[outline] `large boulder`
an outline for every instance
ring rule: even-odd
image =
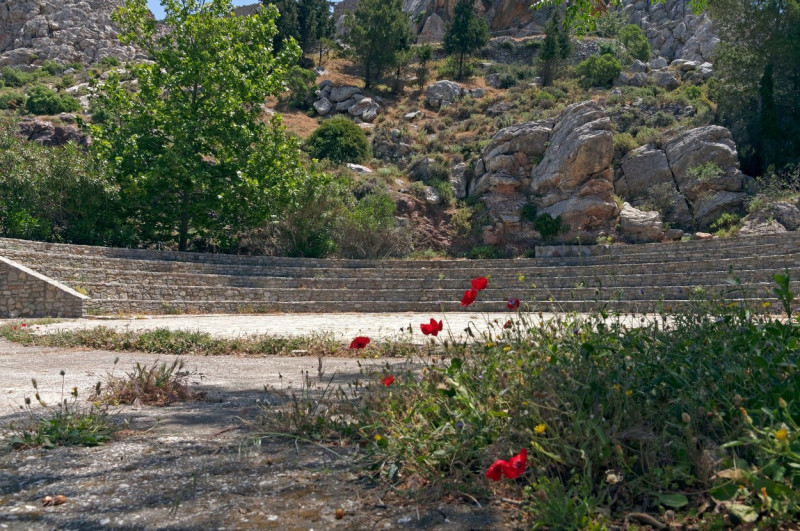
[[[628,200],[633,200],[647,196],[650,188],[666,183],[674,186],[674,180],[665,153],[661,150],[648,145],[638,148],[628,153],[621,164],[622,176],[614,183],[617,194]]]
[[[646,212],[633,207],[625,201],[619,215],[620,225],[620,230],[626,239],[633,242],[657,242],[664,240],[664,234],[663,225],[658,212],[654,211]]]
[[[612,128],[610,120],[598,104],[591,100],[567,106],[550,135],[548,146],[541,163],[534,168],[532,175],[531,192],[536,195],[543,196],[554,191],[574,190],[593,177],[609,168],[614,153]]]
[[[75,126],[69,125],[55,125],[48,121],[36,118],[21,120],[18,125],[18,132],[20,136],[30,141],[35,141],[46,146],[63,146],[70,142],[73,142],[80,146],[88,146],[91,142],[90,137]]]
[[[329,98],[331,101],[336,103],[345,101],[350,99],[357,94],[361,94],[361,89],[357,87],[351,86],[344,86],[340,87],[332,87]]]
[[[531,175],[530,192],[540,214],[550,214],[553,218],[560,217],[569,228],[560,238],[568,240],[577,238],[592,239],[604,230],[609,230],[619,211],[613,199],[613,173],[610,166],[614,151],[610,120],[596,101],[586,101],[568,106],[560,116],[551,133],[548,146],[541,163],[534,168]]]
[[[447,105],[452,103],[462,96],[463,90],[459,84],[448,80],[442,80],[430,85],[426,89],[426,97],[429,105],[434,108],[439,108],[444,105]]]

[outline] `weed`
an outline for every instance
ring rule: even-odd
[[[21,411],[17,413],[9,424],[10,435],[9,444],[16,449],[40,446],[46,448],[74,445],[83,446],[96,446],[108,440],[116,428],[113,419],[106,406],[94,403],[84,406],[78,402],[78,388],[73,386],[68,398],[64,396],[65,384],[65,370],[59,372],[62,378],[61,397],[56,405],[49,405],[41,398],[36,379],[31,379],[38,408],[33,408],[31,398],[26,396],[24,406],[20,406]],[[98,382],[97,389],[102,385]]]
[[[152,366],[143,365],[137,362],[134,368],[122,377],[109,376],[103,390],[98,386],[91,400],[113,405],[125,404],[130,405],[137,401],[145,405],[164,406],[172,403],[198,399],[201,395],[189,389],[187,380],[190,373],[184,370],[185,361],[176,358],[171,364],[154,362]],[[115,365],[120,359],[116,358]]]

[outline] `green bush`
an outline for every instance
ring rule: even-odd
[[[674,116],[671,114],[663,111],[659,111],[653,116],[647,120],[647,125],[654,127],[667,127],[673,125],[676,121]]]
[[[438,69],[438,75],[439,79],[453,79],[457,77],[458,73],[458,56],[449,56]],[[463,64],[462,78],[467,79],[473,76],[475,72],[474,64],[471,61],[465,60]]]
[[[660,146],[662,142],[662,134],[657,130],[650,127],[640,127],[635,134],[636,142],[640,145],[652,144],[656,146]]]
[[[111,56],[106,56],[99,61],[99,65],[106,68],[115,68],[121,66],[120,60],[115,57]]]
[[[622,69],[620,61],[611,55],[605,54],[600,56],[592,56],[580,63],[576,68],[576,72],[581,78],[581,84],[585,87],[607,87],[611,85],[615,79],[619,77]]]
[[[66,68],[62,65],[56,61],[52,60],[45,60],[41,66],[41,71],[49,75],[54,76],[58,75],[64,72]]]
[[[617,38],[620,32],[626,24],[627,18],[624,12],[620,9],[614,9],[596,18],[594,30],[592,33],[595,36],[605,38]]]
[[[96,245],[132,245],[126,236],[128,226],[120,219],[117,193],[106,179],[105,168],[73,143],[61,148],[52,148],[19,139],[12,124],[0,124],[0,206],[0,236]]]
[[[316,87],[315,82],[316,76],[314,72],[296,65],[291,68],[287,81],[289,90],[288,104],[292,107],[297,109],[306,110],[310,108]]]
[[[633,136],[629,133],[623,133],[621,134],[615,134],[613,138],[614,149],[619,152],[623,155],[639,146]]]
[[[348,162],[359,163],[370,157],[370,147],[364,131],[354,123],[346,118],[337,117],[325,121],[309,138],[306,145],[308,150],[312,157],[319,159],[325,158],[338,163]]]
[[[359,201],[344,211],[338,222],[338,228],[336,236],[339,256],[350,258],[380,258],[392,256],[399,256],[407,254],[411,248],[410,232],[401,227],[397,227],[395,215],[396,211],[396,206],[392,197],[385,193],[373,192],[365,196]]]
[[[625,47],[629,54],[634,58],[646,62],[650,59],[650,44],[639,26],[630,23],[619,32],[618,39]]]
[[[38,115],[49,115],[58,114],[64,112],[77,112],[81,110],[81,106],[78,100],[70,95],[60,95],[53,90],[41,85],[35,85],[28,90],[28,97],[25,103],[25,107],[30,113]]]
[[[22,87],[33,82],[35,78],[33,74],[25,72],[17,68],[6,66],[0,70],[0,74],[6,86],[11,87]]]
[[[0,93],[0,110],[13,109],[24,107],[26,98],[24,94],[13,91],[4,91]]]

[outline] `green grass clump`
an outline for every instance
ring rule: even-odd
[[[10,434],[8,441],[11,447],[17,449],[35,447],[52,448],[56,446],[96,446],[109,440],[113,432],[117,429],[113,416],[105,405],[95,403],[85,404],[78,401],[78,387],[73,387],[69,394],[70,399],[64,397],[64,383],[65,371],[61,370],[62,382],[62,397],[55,406],[47,403],[40,397],[37,380],[33,379],[34,397],[38,405],[35,409],[29,396],[25,398],[25,405],[21,407],[22,411],[14,415],[8,426]]]

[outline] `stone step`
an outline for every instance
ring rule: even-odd
[[[106,299],[95,299],[87,302],[85,311],[89,315],[128,314],[161,314],[288,313],[337,313],[402,312],[430,313],[433,318],[441,311],[471,312],[479,319],[481,313],[507,312],[512,320],[516,312],[508,311],[504,301],[481,301],[467,307],[462,307],[456,303],[441,305],[429,302],[302,302],[246,303],[239,301],[129,301]],[[525,304],[522,309],[529,312],[567,312],[594,313],[601,311],[624,313],[649,313],[677,311],[699,306],[697,302],[687,299],[668,301],[649,299],[634,302],[614,300],[590,300],[537,301]],[[781,309],[776,298],[730,298],[725,302],[761,309],[765,302],[771,303],[770,310],[776,312]]]
[[[671,261],[693,260],[701,257],[732,258],[774,254],[782,254],[800,251],[800,235],[788,234],[757,238],[735,238],[728,241],[675,242],[659,244],[632,245],[586,246],[595,256],[577,257],[495,260],[422,260],[418,261],[388,260],[374,261],[362,260],[310,259],[295,259],[279,257],[257,257],[167,252],[130,249],[117,249],[47,244],[17,240],[0,240],[0,248],[9,253],[23,253],[17,256],[43,254],[44,260],[93,261],[105,262],[102,267],[108,267],[116,261],[126,261],[155,262],[163,265],[175,262],[183,264],[180,268],[187,268],[208,266],[215,268],[228,266],[234,268],[260,266],[267,267],[405,269],[412,267],[422,267],[430,269],[451,269],[454,264],[474,271],[484,269],[488,266],[501,268],[505,267],[561,265],[588,265],[606,263],[613,261],[619,263],[657,263],[667,258]]]
[[[459,302],[465,290],[443,289],[384,289],[336,288],[302,289],[296,288],[274,289],[228,287],[186,286],[177,287],[168,285],[150,286],[146,290],[134,285],[109,283],[85,286],[89,296],[99,299],[147,300],[234,300],[244,302],[367,302]],[[480,292],[479,299],[504,301],[513,296],[523,301],[562,300],[625,300],[632,301],[652,299],[677,300],[688,298],[693,294],[706,294],[712,296],[726,296],[743,294],[750,297],[769,296],[774,285],[770,282],[748,283],[737,286],[722,282],[693,287],[687,287],[682,285],[632,288],[605,287],[535,288],[520,288],[510,289],[490,287]],[[796,291],[800,286],[800,282],[792,282],[792,289]]]
[[[312,289],[353,287],[374,288],[396,283],[396,288],[412,287],[419,289],[467,289],[471,275],[462,275],[457,279],[424,274],[424,271],[408,272],[412,276],[400,278],[361,278],[354,272],[339,272],[350,276],[283,277],[178,273],[165,274],[158,272],[114,270],[51,266],[39,267],[39,272],[75,287],[109,283],[136,284],[143,287],[155,285],[190,286],[245,287],[271,289],[300,288]],[[742,281],[771,280],[774,274],[783,272],[784,268],[744,269],[729,270],[724,268],[720,270],[704,271],[692,271],[622,272],[587,274],[585,269],[568,268],[555,275],[540,276],[523,274],[522,281],[519,273],[508,274],[504,272],[490,274],[490,286],[510,289],[533,286],[546,286],[551,288],[601,286],[636,287],[667,285],[678,285],[691,286],[728,279],[738,279]]]

